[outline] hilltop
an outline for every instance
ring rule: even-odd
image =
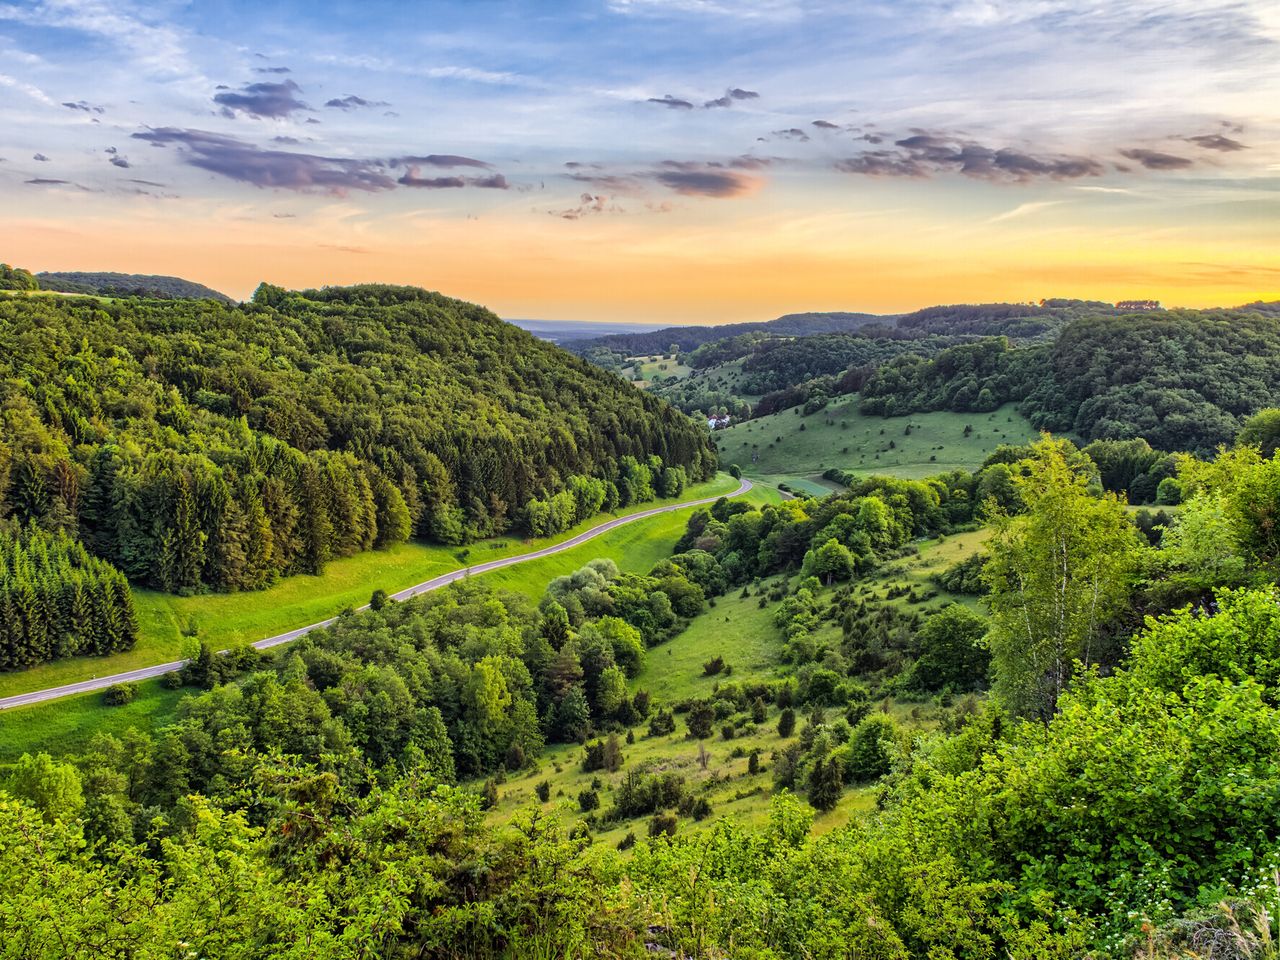
[[[236,303],[231,297],[196,282],[173,276],[79,271],[51,271],[35,275],[41,289],[49,291],[115,297],[140,297],[164,299],[208,299],[227,304]]]

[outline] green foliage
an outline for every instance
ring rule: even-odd
[[[993,518],[994,530],[986,572],[992,616],[989,637],[997,692],[1011,711],[1020,716],[1050,717],[1077,661],[1088,668],[1106,655],[1101,647],[1103,627],[1124,607],[1131,593],[1139,546],[1137,532],[1115,495],[1092,496],[1086,475],[1069,463],[1075,450],[1068,442],[1046,438],[1033,446],[1034,455],[1016,482],[1027,512],[1017,517],[998,511]]]
[[[40,289],[40,285],[36,278],[27,270],[4,263],[0,263],[0,290],[31,291]]]
[[[129,579],[171,592],[260,589],[282,575],[319,572],[330,559],[402,542],[411,535],[459,544],[518,526],[541,533],[565,529],[606,504],[611,485],[626,488],[625,504],[653,498],[655,478],[668,491],[711,475],[716,461],[700,428],[663,405],[473,306],[411,288],[363,287],[294,293],[266,287],[251,305],[232,306],[209,300],[100,301],[70,298],[9,298],[0,304],[0,437],[0,512],[53,529],[77,530],[90,552],[115,564]]]
[[[990,663],[990,653],[984,643],[988,621],[959,604],[952,604],[926,619],[916,636],[920,652],[911,674],[910,681],[922,689],[934,691],[946,688],[957,691],[977,688],[985,684]]]
[[[1271,407],[1260,410],[1246,420],[1236,439],[1238,444],[1257,447],[1262,457],[1270,459],[1280,445],[1280,408]]]
[[[199,283],[172,276],[128,274],[107,272],[53,271],[40,273],[36,278],[43,289],[67,293],[74,293],[123,298],[128,297],[139,297],[165,299],[207,299],[233,305],[233,299]]]
[[[130,649],[138,638],[138,625],[132,597],[124,577],[108,563],[91,556],[82,544],[63,533],[49,534],[33,526],[11,532],[0,526],[0,669],[14,669],[61,657],[89,654],[101,655]]]

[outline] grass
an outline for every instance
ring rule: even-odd
[[[851,397],[808,416],[800,416],[798,407],[719,430],[715,435],[723,463],[738,463],[746,476],[784,483],[805,492],[816,493],[823,483],[821,473],[832,467],[868,474],[878,473],[916,479],[955,469],[974,469],[1000,444],[1021,444],[1037,438],[1037,432],[1010,404],[986,414],[938,412],[888,418],[864,415],[857,410],[858,397]],[[969,436],[964,435],[966,426],[973,427]]]
[[[670,380],[673,376],[680,379],[688,378],[693,373],[692,368],[675,360],[669,355],[654,355],[645,357],[629,358],[627,366],[622,369],[622,376],[641,387],[647,387],[655,375],[659,375],[665,380]]]
[[[78,753],[96,733],[108,733],[118,736],[130,727],[149,732],[159,728],[171,719],[179,701],[192,691],[166,689],[157,679],[141,683],[138,698],[124,706],[105,706],[102,691],[67,698],[31,707],[0,712],[0,764],[13,762],[26,752],[43,751],[55,756]]]
[[[595,517],[555,537],[533,540],[505,537],[469,545],[465,561],[459,558],[460,548],[413,542],[329,562],[322,576],[293,576],[264,591],[182,597],[145,590],[134,590],[141,634],[134,649],[106,657],[71,658],[38,665],[23,671],[0,674],[0,698],[186,658],[202,639],[220,649],[237,642],[252,642],[331,617],[347,608],[365,605],[375,588],[391,593],[469,564],[504,558],[564,541],[610,517],[653,508],[650,502],[617,513]],[[677,502],[699,499],[733,491],[738,483],[725,473],[709,482],[691,486]],[[503,570],[518,578],[527,578],[527,564]],[[683,528],[686,515],[680,512],[661,516]],[[631,525],[607,534],[641,536]],[[557,557],[591,551],[598,540]],[[184,630],[196,632],[194,638],[184,636]]]

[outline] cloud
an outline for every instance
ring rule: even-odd
[[[456,175],[440,177],[422,177],[419,173],[419,168],[416,164],[409,166],[407,172],[397,180],[398,184],[408,187],[430,189],[455,189],[470,186],[483,189],[509,189],[510,185],[502,174],[492,174],[484,177],[466,178]]]
[[[111,157],[109,161],[113,166],[124,169],[129,169],[131,165],[130,164],[126,157],[118,155]]]
[[[586,184],[616,194],[632,195],[642,193],[644,189],[644,184],[639,178],[630,175],[610,174],[601,173],[597,174],[581,173],[575,173],[570,175],[574,181]]]
[[[254,117],[276,119],[288,117],[295,112],[309,109],[307,105],[295,96],[302,90],[292,79],[279,82],[259,82],[247,85],[240,92],[224,92],[215,94],[213,101],[223,107],[223,114],[229,117],[241,113]]]
[[[260,74],[288,74],[292,72],[289,67],[281,66],[273,67],[258,67],[254,68],[254,72]]]
[[[0,87],[6,87],[16,90],[41,103],[52,106],[55,102],[41,90],[35,86],[5,74],[0,74]]]
[[[995,216],[986,221],[989,224],[995,224],[1031,215],[1067,202],[1060,200],[1052,200],[1050,201],[1038,201],[1023,203],[1010,210]]]
[[[83,100],[71,102],[63,102],[59,105],[72,110],[88,113],[102,114],[106,112],[103,106],[92,105]]]
[[[372,192],[393,189],[395,182],[377,161],[330,157],[265,149],[233,137],[194,129],[163,127],[133,134],[133,138],[159,146],[177,146],[186,164],[232,179],[260,187],[342,195],[351,189]]]
[[[689,101],[677,98],[669,94],[661,98],[649,98],[647,102],[666,106],[671,108],[683,110],[689,110],[693,109],[693,104]]]
[[[1244,143],[1221,134],[1209,134],[1187,137],[1188,142],[1193,143],[1203,148],[1223,152],[1232,152],[1249,149]]]
[[[165,184],[143,179],[139,179],[129,178],[126,182],[147,186],[162,188],[166,186]]]
[[[704,109],[730,107],[736,101],[756,99],[760,96],[758,92],[737,88],[729,88],[722,97],[707,101],[703,105]]]
[[[32,160],[39,162],[51,162],[51,158],[44,154],[38,152],[33,155]]]
[[[819,129],[832,130],[839,129],[839,125],[825,120],[814,120],[811,125]]]
[[[372,108],[390,106],[386,101],[371,101],[356,95],[349,95],[344,97],[331,99],[325,103],[325,107],[340,109],[346,111],[359,108]]]
[[[762,184],[762,179],[747,174],[719,169],[706,168],[700,169],[672,169],[660,171],[653,175],[653,179],[674,192],[682,195],[715,198],[730,198],[748,195],[755,192]]]
[[[1144,148],[1120,149],[1121,155],[1140,164],[1147,169],[1161,171],[1183,169],[1193,166],[1194,162],[1186,158]]]
[[[806,142],[810,139],[807,133],[802,129],[793,127],[788,129],[776,130],[772,132],[772,136],[804,142]]]
[[[291,136],[281,135],[271,137],[271,142],[286,145],[300,145],[301,141]]]
[[[1093,157],[1040,155],[1012,147],[995,148],[943,134],[915,131],[911,136],[895,141],[896,150],[872,150],[837,162],[836,168],[844,172],[881,177],[927,178],[937,174],[956,173],[972,178],[998,182],[1028,182],[1038,179],[1060,180],[1099,176],[1105,171],[1104,165]]]
[[[408,156],[392,159],[390,162],[392,167],[403,166],[429,166],[442,168],[470,167],[488,169],[493,165],[480,160],[464,156],[431,154],[423,156]]]
[[[604,195],[596,195],[589,193],[582,193],[578,205],[574,207],[559,211],[551,211],[552,215],[568,220],[577,220],[587,216],[609,212],[624,212],[623,208],[614,203],[611,197]]]
[[[43,178],[34,178],[23,181],[26,185],[74,185],[69,181],[61,179]]]

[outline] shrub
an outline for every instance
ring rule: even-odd
[[[110,686],[104,691],[103,702],[109,706],[114,706],[128,704],[136,699],[140,690],[136,683],[121,683]]]

